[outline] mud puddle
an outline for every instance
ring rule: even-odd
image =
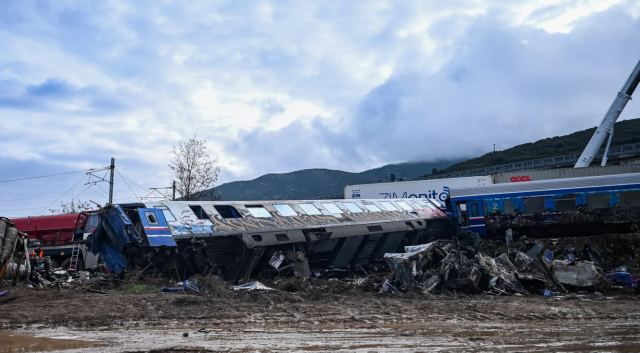
[[[69,337],[56,338],[50,337],[44,337],[22,334],[16,334],[0,331],[0,353],[41,352],[74,349],[84,349],[98,347],[102,346],[100,342],[80,340]]]
[[[427,324],[403,323],[367,328],[352,328],[329,325],[324,328],[295,327],[295,321],[288,327],[281,325],[277,327],[234,325],[224,328],[207,328],[205,323],[193,324],[180,327],[173,325],[162,328],[132,328],[89,330],[75,330],[63,328],[26,330],[38,335],[55,336],[67,335],[81,341],[94,340],[106,343],[101,347],[86,347],[76,352],[110,352],[143,353],[180,352],[184,353],[203,352],[352,352],[360,353],[379,352],[543,352],[555,351],[570,352],[636,352],[640,341],[637,321],[615,320],[606,322],[569,320],[565,321],[543,321],[524,323],[504,321],[478,323],[461,321],[433,322]]]

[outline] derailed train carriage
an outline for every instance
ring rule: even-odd
[[[151,267],[161,271],[172,272],[183,278],[194,273],[218,272],[227,280],[237,280],[286,272],[301,276],[307,276],[313,273],[364,271],[381,263],[384,253],[397,251],[406,245],[422,243],[431,239],[451,235],[452,224],[444,211],[427,199],[405,199],[401,200],[324,200],[302,201],[164,201],[139,204],[125,204],[107,207],[100,211],[102,221],[100,226],[90,238],[89,245],[93,252],[100,253],[106,265],[114,272],[120,272],[127,267],[146,268]]]

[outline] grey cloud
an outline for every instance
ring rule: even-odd
[[[46,110],[50,111],[63,110],[69,113],[89,114],[98,114],[119,112],[126,109],[129,105],[123,97],[96,87],[77,87],[64,80],[56,78],[49,78],[41,82],[33,83],[25,83],[15,80],[0,80],[0,109],[35,110],[39,111]],[[74,103],[79,107],[71,109],[62,106],[66,103]]]
[[[398,158],[427,160],[440,158],[463,157],[488,151],[494,142],[503,147],[527,141],[588,128],[597,124],[640,56],[640,47],[635,45],[640,34],[640,21],[616,9],[583,20],[576,30],[568,34],[550,34],[541,30],[521,27],[511,27],[491,17],[482,18],[468,28],[466,37],[455,50],[450,61],[438,72],[431,75],[416,71],[396,75],[369,93],[360,103],[351,122],[349,140],[358,141],[356,148],[362,157],[373,150],[384,159]],[[640,106],[631,103],[622,117],[640,117]]]
[[[576,30],[568,34],[553,34],[527,27],[513,27],[494,17],[489,16],[481,18],[467,28],[464,40],[455,47],[449,61],[436,73],[400,70],[388,80],[365,95],[350,115],[343,117],[348,121],[345,131],[335,132],[319,121],[309,127],[296,123],[276,132],[254,132],[243,136],[229,151],[250,161],[253,176],[267,172],[292,170],[314,167],[323,167],[357,170],[372,166],[383,161],[387,162],[448,159],[475,156],[490,150],[495,142],[499,148],[588,128],[597,124],[640,55],[640,47],[632,45],[640,35],[640,21],[615,8],[580,22]],[[640,118],[640,105],[631,102],[622,118]]]

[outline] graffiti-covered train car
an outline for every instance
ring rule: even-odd
[[[277,272],[288,271],[304,276],[324,271],[366,270],[367,266],[375,266],[386,252],[396,252],[403,246],[422,242],[430,238],[450,235],[449,218],[435,204],[425,199],[406,199],[401,200],[219,201],[164,201],[139,204],[123,204],[109,209],[116,226],[101,227],[91,240],[91,246],[103,255],[106,263],[116,270],[124,269],[123,259],[130,263],[140,262],[140,266],[149,263],[185,274],[218,271],[227,279],[234,280]],[[108,220],[107,211],[102,210],[103,218]]]

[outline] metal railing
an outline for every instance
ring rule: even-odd
[[[488,175],[500,173],[532,169],[543,169],[572,166],[575,165],[581,153],[573,153],[557,156],[544,158],[510,163],[486,167],[456,171],[426,176],[425,179],[437,179],[462,177]],[[627,144],[615,146],[611,146],[609,152],[609,160],[612,161],[616,159],[635,157],[640,156],[640,143]],[[599,153],[594,161],[602,158],[602,153]]]

